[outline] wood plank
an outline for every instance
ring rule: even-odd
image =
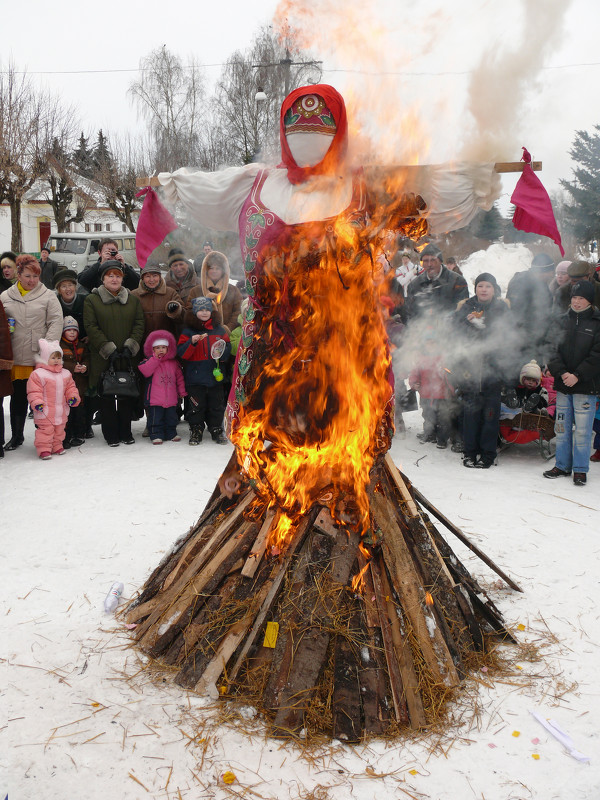
[[[362,732],[361,719],[361,706],[359,674],[361,667],[354,647],[345,636],[339,634],[335,637],[334,664],[334,684],[332,700],[332,711],[333,715],[332,730],[333,737],[345,742],[352,743],[360,741]]]
[[[242,569],[242,576],[249,578],[254,577],[255,573],[262,558],[265,552],[267,540],[273,524],[276,512],[276,509],[269,509],[266,514],[258,535],[252,547],[249,555]]]

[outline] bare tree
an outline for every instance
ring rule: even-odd
[[[256,158],[260,151],[265,158],[278,151],[279,123],[279,112],[281,104],[288,91],[304,83],[315,83],[320,79],[321,71],[317,62],[308,60],[308,55],[300,52],[288,38],[284,44],[273,33],[270,27],[262,27],[256,36],[251,47],[243,53],[238,51],[229,58],[218,83],[213,102],[217,128],[222,131],[221,138],[228,141],[230,153],[230,163],[248,163]],[[260,89],[267,98],[257,102],[256,94]]]
[[[136,196],[139,190],[136,186],[136,178],[148,174],[148,164],[144,160],[142,147],[139,141],[127,136],[120,140],[116,138],[109,152],[107,147],[105,157],[98,159],[94,179],[100,186],[105,201],[119,220],[124,223],[130,231],[135,232],[135,225],[133,219],[133,213],[142,206]],[[103,141],[107,145],[107,137],[103,135]]]
[[[0,70],[0,196],[9,203],[11,215],[11,248],[16,251],[21,250],[21,208],[24,195],[44,173],[54,138],[68,138],[70,126],[76,122],[73,109],[64,107],[49,93],[36,87],[26,73],[18,71],[12,61],[6,70]]]
[[[82,186],[77,184],[78,177],[72,168],[71,159],[68,148],[71,143],[63,145],[56,137],[46,160],[46,170],[44,176],[48,183],[49,191],[48,202],[52,207],[58,232],[66,232],[70,224],[83,222],[86,213],[92,204],[92,199]]]
[[[131,84],[129,91],[140,115],[148,124],[154,145],[154,170],[173,170],[183,165],[198,163],[200,144],[199,132],[202,128],[205,92],[204,78],[199,65],[192,59],[186,64],[164,46],[153,51],[140,62],[140,78]]]

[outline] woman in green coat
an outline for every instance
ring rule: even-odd
[[[139,299],[122,285],[124,275],[122,263],[113,259],[102,263],[101,286],[93,290],[85,299],[83,315],[86,332],[89,338],[90,358],[90,391],[97,391],[101,375],[112,363],[117,370],[127,369],[129,363],[136,364],[144,332],[144,315]],[[136,410],[136,398],[105,396],[99,393],[99,405],[102,423],[102,433],[109,446],[117,447],[120,442],[133,445],[134,441],[131,431],[131,423]]]

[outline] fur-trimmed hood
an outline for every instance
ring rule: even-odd
[[[155,342],[160,339],[166,339],[168,342],[168,350],[166,356],[167,359],[175,359],[177,354],[175,338],[169,331],[158,329],[149,334],[144,344],[144,354],[147,358],[151,358],[153,354],[153,347]]]

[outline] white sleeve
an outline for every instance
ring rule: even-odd
[[[254,163],[241,167],[232,167],[216,172],[192,171],[184,167],[173,173],[159,173],[158,179],[163,188],[167,202],[171,205],[180,202],[193,217],[205,225],[216,230],[237,231],[238,219],[244,202],[250,191],[257,174],[264,165]]]

